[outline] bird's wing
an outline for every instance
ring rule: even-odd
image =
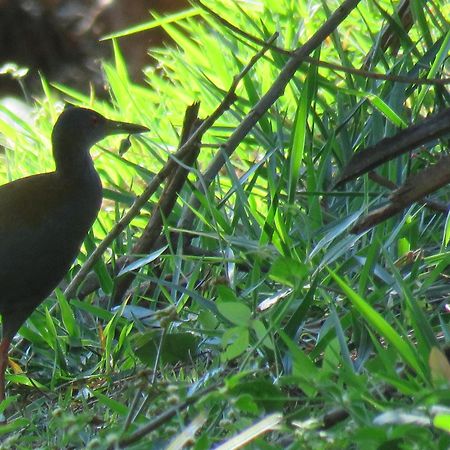
[[[34,228],[39,226],[40,222],[45,221],[50,210],[54,209],[58,200],[58,185],[53,182],[52,172],[44,176],[38,175],[22,178],[7,184],[0,187],[0,235],[4,241],[9,231],[16,234],[20,228],[27,227]]]

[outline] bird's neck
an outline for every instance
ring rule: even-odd
[[[65,143],[64,148],[61,148],[57,145],[53,147],[53,154],[57,173],[66,179],[83,179],[91,177],[97,177],[97,176],[92,159],[89,153],[89,149],[81,148],[77,145],[69,143]]]

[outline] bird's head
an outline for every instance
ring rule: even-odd
[[[82,149],[88,150],[96,143],[109,135],[120,134],[134,134],[149,131],[146,127],[140,125],[110,120],[95,111],[88,109],[76,107],[67,107],[61,114],[57,120],[53,129],[52,140],[54,147],[64,146],[69,146],[74,143]]]
[[[52,134],[53,154],[57,170],[66,174],[73,174],[82,173],[86,167],[91,165],[92,161],[89,154],[89,149],[96,143],[109,135],[120,134],[134,134],[149,131],[146,127],[139,125],[129,123],[110,120],[92,110],[88,109],[69,106],[63,111],[55,123]]]

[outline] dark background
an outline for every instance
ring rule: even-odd
[[[0,74],[0,96],[11,94],[20,95],[23,88],[32,93],[40,89],[39,73],[43,74],[48,81],[59,82],[86,92],[90,82],[94,84],[97,94],[102,95],[103,86],[100,67],[100,59],[111,57],[111,41],[99,42],[99,38],[110,33],[152,20],[149,11],[155,11],[159,14],[169,13],[188,8],[188,0],[0,0],[0,69],[8,62],[30,69],[22,81],[23,87],[9,74]],[[130,75],[135,82],[143,82],[141,67],[155,62],[147,55],[147,49],[160,46],[171,41],[160,27],[149,31],[119,39],[119,45],[126,58]]]

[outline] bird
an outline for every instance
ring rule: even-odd
[[[77,256],[84,239],[95,220],[101,207],[102,197],[102,185],[90,154],[90,147],[107,136],[123,133],[132,134],[147,132],[148,128],[141,125],[110,120],[90,109],[71,106],[65,108],[58,118],[52,130],[52,149],[55,166],[55,171],[24,177],[0,186],[0,313],[2,317],[2,339],[0,343],[0,402],[5,399],[5,372],[7,367],[9,349],[11,341],[22,325],[43,300],[47,298],[63,279]]]

